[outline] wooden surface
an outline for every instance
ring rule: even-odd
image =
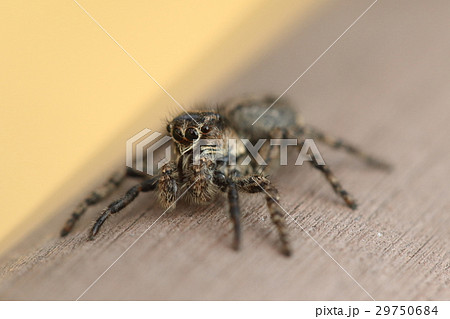
[[[243,218],[243,249],[237,253],[230,249],[232,233],[225,200],[198,207],[180,204],[176,210],[163,216],[83,295],[82,300],[241,299],[297,299],[366,300],[372,297],[377,300],[396,299],[450,299],[450,181],[450,59],[450,4],[446,1],[401,0],[397,1],[380,1],[289,91],[288,96],[311,123],[353,142],[393,163],[396,169],[390,173],[370,169],[347,155],[322,147],[322,154],[346,188],[357,197],[361,208],[353,212],[346,208],[318,173],[308,166],[283,168],[272,176],[282,195],[281,204],[314,239],[310,238],[294,221],[288,220],[294,255],[290,258],[281,257],[276,247],[277,238],[268,216],[263,197],[241,195]],[[108,220],[95,242],[86,242],[87,230],[105,203],[98,204],[89,210],[70,237],[59,239],[58,232],[74,204],[87,194],[87,189],[0,260],[0,299],[77,299],[163,212],[154,202],[154,194],[144,194],[122,213]],[[246,92],[283,92],[372,2],[371,1],[338,1],[305,29],[287,34],[262,58],[236,76],[233,82],[205,95],[206,101],[214,101]],[[112,197],[122,194],[134,181],[128,181]]]

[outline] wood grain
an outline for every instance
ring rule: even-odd
[[[448,57],[450,50],[450,4],[446,1],[379,1],[287,94],[310,122],[332,133],[350,140],[394,164],[395,170],[390,173],[370,169],[347,155],[322,147],[324,158],[344,184],[358,199],[361,208],[354,212],[345,207],[318,173],[307,166],[282,168],[272,176],[282,195],[281,204],[295,220],[288,219],[294,254],[291,258],[282,257],[277,250],[277,237],[261,196],[241,195],[243,218],[243,249],[237,253],[231,250],[232,231],[224,200],[198,207],[182,204],[162,217],[83,295],[82,300],[217,300],[287,299],[292,300],[365,300],[373,298],[377,300],[450,300],[450,182],[450,63]],[[108,220],[95,242],[86,241],[87,229],[105,203],[91,207],[72,235],[63,239],[58,238],[59,230],[74,204],[87,194],[87,189],[0,260],[0,298],[6,300],[76,300],[163,212],[154,202],[154,194],[144,194],[122,213]],[[220,100],[246,92],[283,92],[369,5],[371,1],[341,1],[325,11],[309,26],[285,35],[262,57],[236,75],[233,81],[205,95],[206,101]],[[128,180],[112,197],[118,196],[134,183]]]

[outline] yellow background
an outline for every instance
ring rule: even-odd
[[[144,127],[154,127],[169,114],[180,111],[176,105],[73,0],[34,1],[3,0],[0,5],[0,71],[0,143],[1,147],[0,180],[1,203],[0,207],[0,249],[5,249],[63,204],[79,199],[100,175],[108,174],[111,166],[124,156],[125,140]],[[311,15],[319,2],[311,0],[278,2],[250,0],[244,1],[84,1],[78,2],[179,102],[186,107],[202,99],[200,94],[230,78],[235,71],[249,63],[277,41],[289,27]]]

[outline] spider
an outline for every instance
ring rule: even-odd
[[[233,248],[239,250],[241,241],[241,227],[240,220],[239,193],[262,193],[265,197],[272,223],[276,226],[281,244],[281,253],[289,257],[291,253],[284,215],[278,203],[280,198],[278,190],[267,177],[262,174],[263,169],[252,159],[249,165],[227,165],[227,160],[233,155],[238,163],[250,154],[242,144],[235,148],[235,154],[231,154],[227,145],[229,139],[247,138],[253,144],[260,139],[293,138],[298,140],[297,147],[301,148],[306,138],[311,138],[337,149],[341,149],[361,159],[371,166],[387,169],[389,165],[363,152],[343,140],[330,136],[311,126],[304,123],[303,119],[290,107],[286,100],[280,99],[252,126],[253,121],[277,100],[274,96],[265,97],[247,97],[228,101],[213,111],[205,110],[179,115],[168,123],[167,130],[174,143],[175,159],[162,166],[157,175],[152,177],[129,168],[117,172],[103,185],[94,191],[76,207],[61,232],[61,236],[66,236],[90,205],[96,204],[113,192],[126,177],[142,177],[143,181],[129,189],[124,196],[114,201],[105,208],[91,229],[89,238],[93,239],[107,218],[123,209],[135,199],[142,192],[156,191],[160,205],[165,208],[174,208],[178,195],[185,193],[186,199],[197,204],[211,202],[221,193],[228,197],[229,205],[229,212],[234,228]],[[323,174],[335,193],[342,198],[348,207],[354,210],[358,207],[355,199],[346,191],[327,165],[320,165],[314,157],[309,163]],[[203,139],[223,140],[222,146],[209,146],[201,150],[199,160],[195,163],[193,159],[193,147]],[[263,152],[268,164],[273,156],[272,147],[264,147]]]

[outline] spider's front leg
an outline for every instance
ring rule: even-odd
[[[134,200],[138,196],[140,192],[147,192],[155,190],[157,186],[158,182],[158,178],[155,177],[147,180],[129,189],[123,197],[113,202],[106,208],[105,208],[100,216],[96,221],[90,233],[89,239],[92,240],[98,232],[103,224],[110,215],[119,212]]]
[[[159,196],[160,202],[163,207],[169,207],[175,202],[177,189],[175,177],[174,176],[176,172],[176,166],[173,162],[169,162],[162,167],[160,172],[160,176],[154,177],[143,182],[129,189],[123,197],[115,201],[105,208],[100,216],[95,223],[91,231],[90,239],[93,239],[98,232],[100,228],[109,216],[120,211],[133,201],[141,192],[147,192],[155,190],[158,186],[159,192]]]
[[[234,182],[230,182],[228,189],[228,198],[229,202],[230,216],[232,220],[234,228],[234,232],[233,247],[236,251],[240,249],[241,237],[240,215],[240,210],[238,194],[237,186]]]
[[[286,256],[291,256],[291,249],[289,243],[284,214],[281,210],[279,204],[279,195],[278,191],[267,178],[257,175],[253,176],[249,176],[236,178],[234,181],[239,190],[250,193],[259,193],[264,192],[266,195],[266,200],[272,222],[276,226],[282,246],[282,253]]]
[[[238,191],[236,184],[233,179],[229,177],[227,178],[223,172],[217,169],[214,174],[214,184],[218,186],[223,192],[227,192],[229,205],[229,211],[232,222],[233,222],[234,236],[232,247],[236,250],[240,250],[241,238],[240,209]],[[235,176],[240,173],[234,170],[228,175]]]
[[[158,181],[158,190],[159,188],[158,197],[160,205],[164,208],[168,208],[170,207],[175,208],[176,197],[178,189],[177,182],[178,175],[177,166],[174,162],[171,161],[161,167],[159,180]]]
[[[76,207],[72,213],[70,218],[66,222],[60,234],[63,237],[69,234],[74,227],[76,223],[86,211],[88,207],[96,204],[110,195],[113,191],[117,189],[120,184],[124,181],[126,177],[143,177],[141,174],[132,169],[128,168],[125,168],[113,174],[103,185],[91,192],[91,194],[85,199]]]

